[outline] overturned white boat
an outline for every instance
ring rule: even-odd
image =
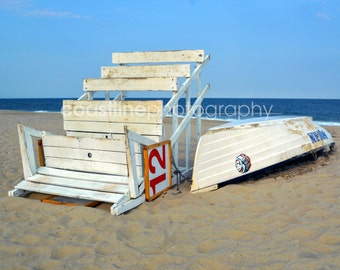
[[[313,121],[311,117],[271,117],[269,118],[256,118],[238,121],[218,126],[210,129],[201,137],[197,147],[196,152],[193,171],[191,191],[194,192],[213,190],[218,188],[218,184],[229,181],[297,157],[320,151],[330,151],[334,144],[331,134],[325,129]]]

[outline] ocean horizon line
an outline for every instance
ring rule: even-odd
[[[332,125],[336,126],[340,125],[340,100],[336,99],[284,99],[278,98],[274,99],[268,98],[208,98],[203,99],[201,106],[198,111],[202,111],[202,118],[211,120],[228,121],[238,120],[251,117],[280,115],[303,116],[309,116],[313,117],[314,121],[327,125]],[[6,99],[0,98],[0,110],[9,110],[33,112],[41,113],[46,112],[61,112],[64,98],[15,98]],[[187,110],[186,103],[186,99],[182,98],[178,104],[178,115],[183,115]],[[126,100],[151,99],[158,99],[163,100],[164,106],[170,98],[129,98]],[[190,104],[194,102],[195,98],[192,98]]]
[[[339,100],[340,102],[340,98],[317,98],[313,97],[305,98],[283,97],[205,97],[204,100],[211,99],[228,99],[247,100],[251,99],[256,100]],[[50,99],[59,100],[76,100],[80,97],[0,97],[0,100],[46,100]],[[126,97],[126,100],[141,100],[150,99],[155,100],[159,99],[163,100],[165,99],[169,99],[172,97]],[[94,98],[94,100],[105,100],[105,98]],[[187,98],[183,97],[179,99],[185,99]],[[190,99],[195,99],[195,96]]]

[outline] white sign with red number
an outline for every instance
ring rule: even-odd
[[[171,150],[171,140],[158,143],[144,147],[144,160],[145,168],[144,166],[145,186],[145,192],[146,200],[150,201],[157,197],[169,189],[172,185],[172,173]]]

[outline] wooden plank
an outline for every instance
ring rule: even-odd
[[[144,66],[105,66],[101,68],[101,78],[137,78],[160,77],[190,77],[190,64],[183,64],[179,65],[166,65]]]
[[[31,167],[31,163],[30,159],[34,158],[34,154],[30,152],[27,149],[26,144],[25,127],[22,123],[18,123],[17,125],[18,131],[19,140],[21,156],[22,160],[23,169],[24,177],[26,178],[32,176],[35,172],[36,169]]]
[[[146,124],[153,123],[160,124],[163,122],[162,117],[162,113],[156,114],[158,113],[136,112],[114,112],[104,113],[101,111],[96,111],[88,112],[84,111],[84,113],[79,113],[75,114],[71,113],[64,113],[64,121],[92,121],[96,122],[125,123],[141,123]]]
[[[82,171],[87,172],[91,172],[109,174],[113,174],[127,176],[128,174],[126,165],[122,164],[109,163],[99,162],[80,160],[67,159],[50,157],[46,157],[46,166],[50,167],[55,168],[70,170]]]
[[[111,133],[103,133],[87,132],[69,131],[66,130],[66,134],[67,136],[78,137],[84,137],[99,138],[112,139],[114,135],[115,138],[116,136],[116,135]],[[125,135],[119,134],[118,135],[119,136],[123,136]]]
[[[102,79],[85,79],[83,82],[83,91],[101,91],[105,90],[106,91],[111,90],[111,91],[115,90],[122,91],[177,91],[177,79],[174,77],[169,77],[167,78],[164,77],[160,78],[124,78]]]
[[[133,199],[139,196],[138,184],[136,180],[137,178],[137,169],[135,155],[134,143],[128,139],[127,131],[126,133],[125,131],[126,139],[125,141],[126,143],[127,161],[128,165],[129,185],[130,195]],[[125,129],[126,130],[126,126]]]
[[[96,181],[85,181],[83,180],[66,178],[50,176],[36,174],[35,175],[26,179],[31,182],[39,183],[58,186],[76,188],[96,191],[100,191],[118,193],[126,194],[129,192],[129,188],[127,185],[108,183]]]
[[[78,137],[86,137],[101,138],[112,139],[123,138],[124,136],[124,134],[105,133],[88,132],[74,131],[66,131],[67,136]],[[156,135],[144,135],[143,137],[147,138],[155,142],[159,142],[160,140],[160,136]]]
[[[112,53],[112,63],[117,64],[140,63],[164,62],[203,62],[204,58],[204,50],[174,50],[172,51],[163,51],[141,52],[134,52],[116,53]]]
[[[33,183],[29,181],[22,181],[14,187],[23,190],[41,193],[56,195],[82,199],[91,200],[114,203],[118,203],[124,200],[128,195],[113,193],[94,191],[82,189],[69,188],[43,184]]]
[[[66,158],[73,159],[89,161],[96,162],[104,162],[122,164],[127,164],[125,152],[121,152],[103,151],[88,149],[74,148],[56,147],[44,146],[44,152],[45,158],[50,157]]]
[[[107,112],[136,112],[159,113],[162,111],[163,101],[161,100],[90,100],[92,101],[86,100],[63,100],[63,112],[72,113],[84,112],[88,112],[89,114],[93,111],[99,111],[103,113],[103,116]]]
[[[76,137],[62,136],[57,135],[51,136],[52,135],[47,135],[42,137],[43,141],[43,146],[61,147],[74,148],[94,150],[117,151],[125,152],[125,144],[124,139],[125,138],[121,137],[114,139],[89,138],[84,137],[80,138]]]
[[[39,167],[36,172],[42,175],[55,176],[65,178],[80,179],[78,180],[92,181],[97,180],[101,182],[113,183],[120,184],[127,184],[128,182],[128,177],[124,176],[113,175],[105,174],[87,173],[75,171],[65,170],[46,167]]]
[[[133,123],[129,124],[123,123],[119,123],[97,122],[93,122],[71,121],[64,121],[64,130],[75,131],[109,133],[124,134],[124,127],[125,125],[131,130],[137,133],[145,135],[162,135],[163,126],[159,124],[137,124]]]
[[[138,143],[142,145],[148,145],[153,144],[157,141],[155,141],[150,138],[143,136],[139,135],[141,134],[136,133],[128,128],[128,126],[126,126],[125,131],[126,136],[127,134],[127,138],[129,141],[131,140]]]

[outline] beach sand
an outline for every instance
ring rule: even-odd
[[[259,177],[254,181],[228,185],[212,192],[196,194],[190,193],[190,184],[186,181],[180,186],[181,194],[172,189],[154,201],[144,204],[121,216],[114,216],[109,213],[109,204],[104,204],[96,208],[59,206],[41,202],[33,197],[29,198],[8,197],[7,192],[13,188],[23,177],[16,124],[19,121],[30,127],[46,130],[56,134],[63,134],[62,119],[60,113],[36,113],[9,111],[0,111],[1,146],[0,159],[1,168],[0,173],[1,186],[0,191],[1,210],[0,215],[0,269],[7,269],[265,269],[340,269],[340,151],[336,150],[330,155],[321,157],[316,161],[308,161],[300,162],[299,166],[294,166]],[[328,127],[338,146],[340,142],[340,127]]]

